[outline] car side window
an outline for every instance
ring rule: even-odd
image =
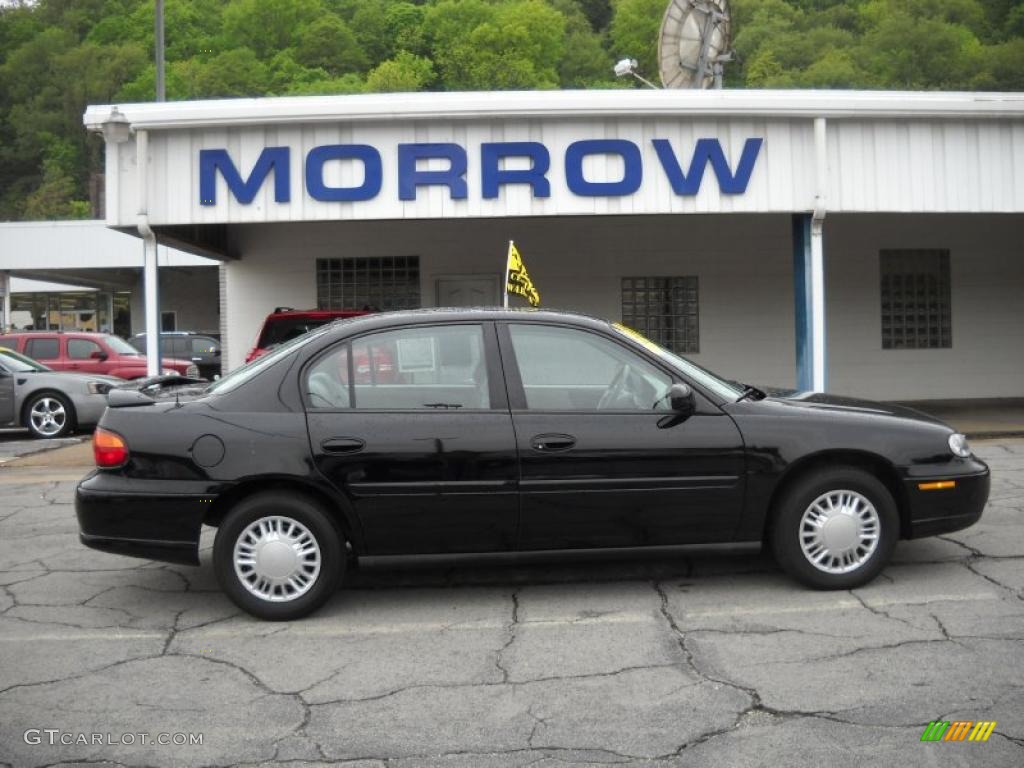
[[[367,335],[336,348],[321,358],[307,370],[304,390],[311,409],[341,408],[438,410],[483,409],[491,407],[482,327],[477,324],[407,328]]]
[[[54,360],[59,359],[59,342],[57,338],[34,338],[27,341],[24,354],[36,360]]]
[[[91,359],[92,354],[98,352],[102,352],[101,347],[93,341],[82,339],[69,339],[67,343],[67,354],[69,359],[82,360],[86,360]]]
[[[576,329],[544,325],[510,324],[509,329],[528,410],[587,411],[591,410],[646,411],[670,409],[667,393],[672,383],[671,377],[632,351],[600,335]]]

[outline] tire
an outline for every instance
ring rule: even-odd
[[[320,608],[336,591],[342,577],[345,561],[345,548],[342,534],[323,508],[310,498],[290,492],[268,491],[246,498],[228,512],[218,529],[214,545],[214,569],[222,589],[235,604],[253,616],[272,621],[285,621],[301,618]]]
[[[779,502],[771,533],[772,548],[779,564],[787,573],[805,585],[818,589],[849,589],[863,585],[876,577],[888,562],[899,536],[899,513],[891,494],[877,477],[854,467],[830,467],[801,477],[786,490]]]
[[[74,409],[70,402],[64,395],[54,392],[42,392],[32,395],[25,405],[23,413],[23,423],[35,438],[48,439],[63,437],[70,433],[75,428],[75,414]]]

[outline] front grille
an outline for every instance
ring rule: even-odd
[[[199,373],[198,368],[194,363],[187,368],[186,376],[192,378],[199,378]]]

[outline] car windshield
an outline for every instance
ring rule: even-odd
[[[129,344],[119,337],[112,335],[105,335],[102,340],[112,349],[119,354],[136,356],[141,353]]]
[[[314,340],[328,331],[327,327],[322,327],[315,332],[302,335],[295,338],[276,347],[271,351],[247,364],[237,368],[208,386],[205,391],[208,394],[225,394],[234,390],[274,364],[279,360],[288,355],[296,349]]]
[[[730,401],[736,401],[743,393],[744,389],[733,385],[689,360],[673,353],[657,344],[633,329],[619,323],[613,323],[612,326],[618,333],[631,339],[663,359],[681,372],[689,379],[711,391],[723,399]]]
[[[0,347],[0,360],[9,371],[16,373],[39,372],[47,372],[52,371],[48,367],[28,357],[9,349]]]

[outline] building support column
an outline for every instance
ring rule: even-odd
[[[138,176],[138,195],[139,205],[137,219],[137,228],[143,241],[144,309],[146,341],[147,376],[158,376],[162,370],[160,352],[160,325],[157,246],[156,236],[149,224],[148,213],[148,132],[140,129],[136,134],[136,141]]]
[[[795,321],[796,325],[796,388],[805,391],[825,392],[827,386],[827,357],[825,307],[825,275],[823,229],[826,212],[827,168],[826,124],[824,118],[816,118],[814,123],[816,174],[816,190],[813,213],[793,215]]]
[[[3,301],[2,310],[2,316],[0,316],[0,332],[6,332],[11,330],[11,324],[12,302],[11,291],[10,272],[6,271],[0,271],[0,293]]]

